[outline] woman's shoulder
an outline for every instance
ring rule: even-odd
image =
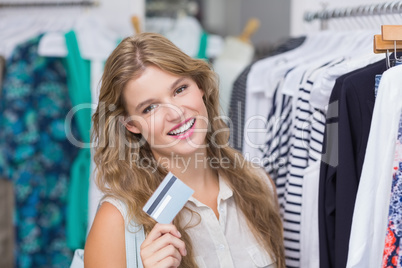
[[[97,212],[86,242],[84,259],[85,263],[85,267],[113,267],[111,266],[121,267],[117,264],[125,265],[125,222],[122,214],[116,206],[110,202],[102,202]]]
[[[98,209],[97,214],[103,215],[104,214],[110,214],[109,216],[117,217],[123,219],[123,222],[125,222],[125,217],[127,213],[126,210],[124,203],[118,199],[113,197],[105,197],[100,201]]]
[[[123,217],[124,221],[127,215],[127,209],[125,204],[120,200],[114,197],[108,196],[105,197],[101,199],[103,200],[100,201],[99,208],[101,207],[105,204],[110,204],[107,206],[111,205],[117,209]]]

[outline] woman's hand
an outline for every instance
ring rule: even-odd
[[[173,224],[161,224],[157,223],[148,235],[145,240],[142,244],[140,248],[140,253],[144,268],[150,267],[155,268],[179,267],[182,257],[186,255],[187,253],[184,242],[180,239],[181,235]]]

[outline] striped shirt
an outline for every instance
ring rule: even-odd
[[[286,263],[287,267],[300,267],[300,247],[303,180],[306,168],[320,160],[320,154],[322,149],[323,135],[325,124],[325,116],[324,112],[315,109],[309,104],[310,95],[310,91],[318,74],[325,67],[341,62],[343,59],[317,64],[305,70],[298,69],[290,70],[285,77],[279,84],[277,89],[273,97],[273,104],[269,116],[267,124],[266,143],[262,149],[265,169],[272,177],[276,184],[279,202],[283,219],[284,231]],[[296,93],[291,96],[282,93],[288,89],[283,87],[284,82],[288,77],[291,71],[297,72],[296,75],[303,75]]]

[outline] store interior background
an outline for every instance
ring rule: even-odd
[[[263,49],[276,44],[290,37],[296,37],[320,30],[320,22],[316,20],[312,22],[304,22],[304,13],[310,11],[321,11],[325,8],[330,9],[352,7],[374,3],[392,2],[392,0],[340,0],[336,1],[310,0],[162,0],[96,0],[98,6],[89,8],[84,12],[93,14],[103,20],[109,29],[122,36],[133,34],[133,29],[130,23],[131,16],[135,15],[139,17],[142,22],[141,26],[143,30],[147,12],[147,7],[158,2],[162,3],[168,6],[178,6],[191,2],[196,3],[199,8],[198,18],[203,27],[207,32],[219,35],[223,37],[239,35],[250,18],[255,17],[260,21],[260,27],[251,38],[254,47]],[[36,16],[41,13],[48,16],[52,12],[62,9],[64,13],[70,12],[70,8],[34,8],[0,8],[0,16]],[[14,3],[73,2],[78,0],[67,1],[61,0],[0,0],[0,3]],[[163,16],[175,17],[174,12],[162,12]],[[380,31],[380,24],[377,29]]]
[[[205,30],[211,33],[223,36],[235,36],[240,34],[249,19],[253,17],[257,18],[260,22],[260,26],[251,39],[254,46],[258,49],[263,49],[285,40],[290,37],[296,37],[321,30],[320,21],[316,20],[311,22],[306,22],[304,18],[305,12],[314,12],[329,9],[355,7],[362,5],[375,4],[389,2],[393,0],[343,0],[333,1],[311,0],[193,0],[199,7],[200,11],[198,17]],[[135,14],[142,18],[142,20],[146,19],[146,9],[150,3],[163,2],[168,5],[173,5],[185,2],[189,2],[189,0],[117,0],[113,1],[107,0],[100,0],[101,3],[100,8],[102,16],[108,19],[111,25],[116,24],[116,17],[122,19],[126,16],[115,16],[115,14]],[[377,28],[380,32],[380,23]],[[353,20],[350,24],[348,25],[353,25]]]
[[[308,23],[304,19],[305,12],[316,12],[328,9],[355,7],[362,5],[385,3],[393,0],[340,0],[334,1],[324,0],[95,0],[97,3],[96,7],[49,7],[43,8],[33,7],[3,7],[2,4],[11,3],[43,3],[80,2],[80,0],[0,0],[0,52],[9,52],[18,40],[10,38],[6,43],[2,41],[2,35],[7,33],[8,37],[13,36],[13,30],[18,30],[18,38],[25,39],[30,35],[43,30],[59,27],[58,30],[66,30],[74,26],[74,19],[83,14],[95,17],[105,26],[105,31],[98,31],[98,35],[110,33],[121,38],[135,34],[131,18],[135,16],[139,17],[141,30],[146,32],[146,25],[149,15],[158,17],[158,12],[151,10],[150,6],[160,3],[170,8],[163,9],[159,14],[174,19],[181,13],[180,8],[172,8],[170,7],[194,8],[194,4],[199,8],[195,15],[204,30],[209,33],[221,37],[223,41],[226,36],[239,36],[250,18],[257,18],[261,24],[258,29],[251,37],[251,43],[255,47],[256,59],[261,58],[278,45],[286,41],[290,37],[304,36],[322,30],[319,19]],[[347,30],[365,28],[380,33],[382,24],[402,24],[402,14],[375,16],[369,19],[359,18],[342,19],[342,24],[329,24],[329,29]],[[51,23],[42,29],[35,28],[32,22],[37,19],[62,22],[58,25]],[[89,224],[93,218],[99,196],[91,197],[92,204],[94,208],[89,216]],[[10,18],[21,27],[9,27]],[[26,33],[22,36],[20,30],[26,26]],[[106,53],[102,55],[102,60],[106,58],[109,52],[105,49]]]
[[[343,0],[333,1],[311,0],[162,0],[97,0],[99,6],[91,11],[99,15],[111,29],[124,35],[133,33],[130,23],[129,18],[134,15],[138,16],[143,24],[141,26],[144,30],[144,23],[146,19],[147,7],[158,2],[162,2],[166,5],[177,6],[191,2],[198,4],[199,11],[197,17],[205,30],[210,33],[219,35],[223,37],[228,36],[235,36],[240,34],[249,19],[253,17],[258,19],[260,23],[260,27],[252,36],[251,41],[256,48],[263,50],[275,45],[289,37],[297,37],[321,30],[319,19],[308,23],[304,19],[305,12],[313,12],[337,8],[356,7],[361,5],[375,4],[389,2],[393,0]],[[350,20],[348,26],[361,27],[360,23],[353,25],[355,18]],[[171,12],[162,12],[162,16],[168,16],[173,17],[176,15]],[[377,28],[380,32],[380,23]],[[8,1],[1,0],[0,3]],[[17,2],[21,0],[15,0],[12,2]],[[366,26],[369,28],[374,26]],[[27,0],[20,2],[27,2]]]

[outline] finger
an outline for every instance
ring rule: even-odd
[[[180,253],[177,248],[172,245],[168,245],[155,253],[153,257],[158,261],[156,262],[160,262],[167,258],[172,257],[178,260],[178,263],[180,263],[182,259],[182,255]]]
[[[180,263],[176,258],[172,257],[168,257],[164,259],[157,264],[157,267],[163,268],[167,267],[171,268],[171,267],[175,268],[179,267]]]
[[[180,239],[174,236],[173,236],[169,233],[166,234],[159,238],[155,241],[155,246],[158,247],[158,245],[160,249],[169,245],[173,245],[176,249],[178,249],[181,255],[183,256],[187,255],[185,243]]]
[[[152,257],[151,255],[155,254],[158,251],[170,245],[172,245],[179,250],[180,254],[183,256],[187,255],[185,244],[182,240],[174,236],[169,233],[167,233],[155,240],[150,244],[147,246],[143,248],[143,253],[144,257]]]
[[[163,235],[167,233],[169,233],[179,238],[181,237],[181,234],[173,224],[161,224],[157,223],[148,235],[144,241],[141,246],[143,248],[149,246],[154,241]]]
[[[178,250],[174,245],[170,244],[156,251],[150,250],[148,249],[140,252],[141,254],[141,259],[143,260],[144,266],[145,267],[153,267],[153,268],[160,262],[167,258],[173,257],[174,258],[178,260],[178,263],[180,263],[182,258],[181,254]],[[163,266],[166,267],[168,266]]]
[[[176,237],[180,238],[182,236],[181,235],[177,229],[173,224],[161,224],[157,223],[148,235],[145,240],[145,245],[143,246],[146,246],[163,235],[167,233],[169,233]]]

